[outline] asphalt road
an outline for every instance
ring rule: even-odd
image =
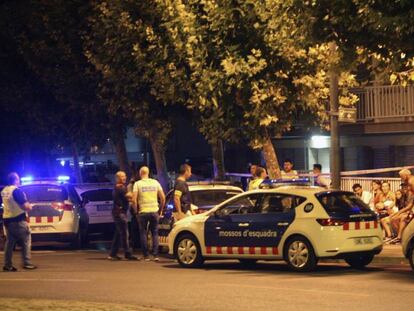
[[[110,262],[105,259],[106,253],[98,250],[76,251],[53,248],[38,248],[33,253],[33,262],[39,266],[38,270],[13,273],[0,273],[0,307],[2,298],[17,298],[22,302],[30,298],[54,300],[73,300],[79,302],[90,302],[124,304],[141,311],[142,307],[166,310],[337,310],[350,310],[379,311],[392,309],[402,311],[414,310],[414,275],[408,265],[374,265],[363,271],[354,270],[343,264],[322,264],[315,272],[304,274],[290,272],[284,263],[268,262],[258,263],[255,268],[244,268],[236,261],[209,261],[200,269],[182,269],[170,258],[162,258],[161,262]],[[19,254],[15,252],[15,265],[19,267],[20,261]]]

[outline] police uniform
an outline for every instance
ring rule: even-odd
[[[265,180],[261,178],[255,178],[257,179],[252,179],[249,183],[248,187],[248,191],[259,189],[260,184]]]
[[[17,242],[21,245],[24,264],[24,267],[32,266],[31,261],[31,235],[29,226],[26,220],[26,213],[22,206],[28,201],[25,195],[18,187],[11,185],[4,188],[1,194],[4,207],[3,216],[3,221],[6,233],[5,255],[4,270],[12,269],[12,256],[14,247]]]
[[[153,245],[152,253],[156,258],[158,255],[159,242],[158,235],[159,210],[158,195],[159,191],[163,191],[160,184],[157,180],[149,178],[144,178],[134,183],[133,192],[138,194],[138,220],[141,244],[144,257],[148,257],[148,249],[146,229],[149,225],[152,237],[152,247]]]
[[[192,215],[191,208],[191,197],[188,185],[186,181],[179,179],[177,179],[174,186],[174,197],[178,197],[180,199],[181,211],[185,216],[190,216]],[[178,210],[174,203],[173,213],[174,219],[178,221]]]

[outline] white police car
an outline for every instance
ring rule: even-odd
[[[315,268],[319,258],[341,258],[354,268],[361,268],[369,264],[375,255],[382,251],[382,232],[375,214],[358,198],[352,192],[336,191],[328,191],[324,188],[292,185],[279,187],[247,192],[236,196],[224,202],[206,213],[182,219],[175,224],[169,236],[169,253],[174,256],[182,267],[196,267],[201,265],[205,259],[228,258],[238,259],[243,263],[253,264],[258,260],[285,260],[292,269],[298,271],[308,271]]]
[[[414,272],[414,221],[412,217],[411,217],[406,221],[410,221],[409,222],[403,232],[402,237],[402,249],[404,256],[408,259],[413,270]]]
[[[68,183],[69,177],[65,176],[60,176],[55,179],[34,179],[30,177],[23,177],[21,180],[23,185],[19,188],[26,194],[28,201],[32,204],[32,208],[28,213],[28,220],[32,235],[32,241],[48,241],[70,242],[73,248],[78,248],[85,244],[87,240],[88,216],[82,205],[81,200],[74,187]]]

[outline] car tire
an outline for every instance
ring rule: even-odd
[[[195,268],[199,267],[203,264],[204,260],[201,252],[201,248],[196,238],[191,234],[184,234],[179,236],[175,243],[174,248],[174,253],[177,260],[180,266],[188,268]]]
[[[239,259],[240,264],[245,267],[254,267],[256,265],[257,261],[256,259]]]
[[[362,269],[364,268],[371,263],[374,257],[374,255],[370,254],[356,254],[345,258],[345,262],[350,266],[355,269]]]
[[[293,237],[287,241],[284,252],[284,257],[290,269],[297,272],[307,272],[312,271],[316,268],[318,261],[313,248],[310,242],[306,238],[299,236],[295,236],[297,237]]]

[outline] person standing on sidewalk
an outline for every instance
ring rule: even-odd
[[[174,187],[174,203],[173,216],[175,221],[179,220],[192,215],[193,213],[191,209],[191,198],[189,189],[187,181],[192,175],[191,166],[187,164],[181,164],[179,171],[179,176],[176,180]]]
[[[137,260],[137,258],[132,255],[129,244],[128,219],[127,214],[129,208],[129,204],[132,199],[132,195],[127,190],[127,177],[124,171],[118,171],[115,176],[116,180],[116,184],[113,193],[113,204],[112,215],[114,220],[115,226],[115,232],[114,237],[112,243],[111,250],[108,259],[114,261],[122,259],[117,254],[121,243],[125,255],[125,259],[130,260]]]
[[[140,240],[145,262],[150,260],[148,249],[147,230],[148,226],[151,233],[152,241],[152,254],[154,258],[154,261],[159,261],[158,254],[159,243],[158,234],[159,210],[163,208],[165,204],[165,195],[160,183],[156,180],[149,177],[149,167],[144,166],[139,170],[140,180],[135,183],[133,189],[133,204],[137,212],[137,217],[139,226]]]
[[[13,172],[8,175],[8,185],[2,190],[1,195],[4,207],[3,216],[3,222],[6,234],[6,240],[4,256],[4,264],[3,271],[8,272],[14,272],[18,270],[12,264],[12,260],[13,250],[17,242],[20,245],[22,250],[23,264],[24,269],[32,270],[37,268],[31,262],[31,234],[29,226],[26,220],[26,212],[31,210],[31,205],[28,201],[24,192],[18,188],[20,184],[20,179],[18,173]]]

